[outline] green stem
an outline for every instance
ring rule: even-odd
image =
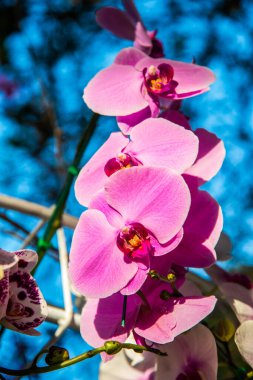
[[[60,363],[47,366],[39,367],[35,365],[29,368],[25,369],[18,370],[8,369],[0,366],[0,373],[1,373],[13,376],[24,376],[42,373],[52,372],[53,371],[64,368],[85,360],[93,357],[100,353],[104,352],[110,355],[113,355],[117,353],[122,349],[131,349],[135,351],[135,352],[139,352],[148,351],[161,356],[166,356],[167,354],[162,352],[159,350],[152,348],[134,344],[126,343],[122,343],[114,341],[105,342],[104,346],[94,349],[70,359],[64,361]]]
[[[75,175],[74,170],[78,168],[84,152],[91,138],[96,126],[99,115],[95,113],[92,117],[87,127],[84,131],[77,147],[76,153],[69,170],[62,190],[59,195],[53,212],[47,224],[43,237],[40,239],[37,250],[39,257],[37,268],[44,256],[56,231],[61,225],[61,221],[62,217],[69,194]]]

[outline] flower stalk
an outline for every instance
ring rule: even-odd
[[[53,371],[67,367],[85,360],[93,357],[99,354],[104,352],[109,355],[113,355],[117,353],[123,349],[131,349],[137,352],[149,351],[150,352],[160,356],[166,356],[167,354],[160,351],[160,350],[149,347],[128,343],[122,343],[114,341],[107,341],[104,345],[100,347],[86,352],[71,359],[65,360],[60,363],[41,367],[38,367],[35,362],[30,368],[17,370],[9,369],[0,366],[0,373],[6,374],[12,376],[27,376],[36,374],[52,372]]]

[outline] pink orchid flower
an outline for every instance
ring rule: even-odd
[[[139,50],[132,48],[122,50],[116,58],[114,64],[98,73],[88,84],[84,91],[84,100],[93,111],[104,115],[113,116],[125,116],[145,110],[145,108],[150,107],[152,117],[157,117],[161,108],[165,103],[169,103],[173,100],[191,97],[202,93],[208,90],[210,84],[214,82],[215,78],[211,70],[207,68],[193,64],[169,60],[161,58],[155,59],[147,56]]]
[[[166,379],[173,380],[184,380],[188,379],[195,380],[217,380],[217,374],[218,363],[217,354],[217,349],[215,340],[209,329],[202,325],[198,325],[186,333],[179,336],[171,343],[164,345],[159,345],[159,350],[167,352],[168,356],[166,357],[157,357],[157,370],[155,378],[157,380],[162,380]]]
[[[99,190],[103,189],[105,183],[112,174],[125,168],[140,166],[167,167],[181,174],[191,167],[197,156],[198,148],[198,138],[190,131],[188,131],[162,118],[156,119],[150,118],[144,121],[131,131],[130,139],[123,136],[120,132],[111,134],[109,138],[82,169],[75,184],[75,192],[77,200],[84,206],[88,206],[91,199]]]
[[[133,0],[122,0],[125,11],[112,7],[104,7],[100,9],[96,12],[96,20],[99,25],[103,28],[108,30],[115,35],[120,38],[129,40],[134,41],[134,46],[142,51],[148,55],[155,58],[159,58],[164,56],[162,43],[156,37],[156,31],[147,31],[135,6]]]
[[[0,288],[1,292],[0,301],[0,319],[2,325],[10,329],[29,335],[37,335],[39,334],[34,328],[40,325],[45,319],[47,315],[47,305],[33,277],[30,275],[30,271],[33,269],[37,262],[37,253],[30,250],[22,250],[14,252],[8,252],[0,249],[0,264],[4,272],[4,276],[0,281]]]
[[[81,334],[84,340],[93,346],[99,346],[107,340],[116,340],[122,342],[126,341],[132,331],[138,343],[142,340],[148,340],[150,344],[154,343],[163,344],[173,341],[175,337],[193,327],[209,314],[214,308],[216,301],[216,297],[190,296],[186,288],[180,287],[181,277],[176,274],[177,278],[175,285],[180,293],[176,292],[171,284],[157,280],[148,278],[138,294],[131,295],[127,297],[127,302],[125,322],[125,326],[122,326],[122,313],[124,298],[121,293],[117,293],[105,299],[89,299],[83,309],[81,320]],[[104,357],[105,361],[110,358]]]
[[[180,241],[182,237],[182,226],[188,214],[190,203],[190,197],[188,188],[181,176],[167,168],[155,167],[134,166],[129,170],[122,170],[109,177],[105,185],[105,190],[92,200],[88,210],[82,214],[74,233],[70,255],[70,275],[74,286],[83,294],[89,297],[107,297],[125,288],[125,292],[129,294],[134,293],[139,289],[145,280],[149,267],[150,258],[154,255],[162,255],[172,250]]]

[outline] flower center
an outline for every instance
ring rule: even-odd
[[[147,68],[143,69],[144,81],[148,92],[155,94],[162,94],[166,95],[170,93],[175,95],[175,87],[177,86],[177,82],[173,81],[174,71],[170,65],[166,63],[163,63],[157,66],[152,65]]]
[[[138,160],[127,153],[122,153],[121,151],[121,153],[117,155],[117,157],[110,159],[106,164],[104,168],[105,174],[109,177],[114,173],[118,171],[126,168],[130,168],[130,167],[142,165]]]
[[[126,226],[122,229],[118,235],[117,240],[117,244],[119,249],[125,254],[132,258],[141,258],[152,252],[153,248],[150,243],[150,241],[147,230],[139,223],[133,223],[133,224]]]

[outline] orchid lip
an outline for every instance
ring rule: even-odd
[[[151,65],[147,68],[147,67],[143,69],[144,82],[148,92],[152,94],[158,94],[169,95],[167,94],[175,95],[175,88],[178,83],[173,80],[174,72],[173,67],[166,63],[163,63],[157,66]]]
[[[139,161],[134,157],[127,153],[120,152],[117,156],[117,157],[109,159],[105,165],[104,168],[105,174],[109,177],[116,172],[123,169],[129,168],[134,166],[138,166],[142,165],[140,161]]]
[[[117,239],[117,245],[120,250],[125,254],[132,259],[142,258],[149,254],[154,249],[151,245],[149,237],[148,232],[140,223],[134,223],[129,225],[124,226],[119,233]]]

